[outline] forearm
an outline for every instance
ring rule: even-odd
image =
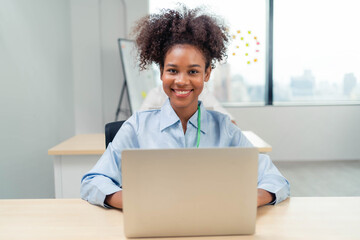
[[[258,189],[257,200],[257,206],[259,207],[267,204],[275,200],[275,195],[263,189]]]
[[[115,208],[121,209],[123,208],[122,195],[122,191],[118,191],[113,194],[106,196],[105,201],[105,203]],[[257,204],[258,207],[265,205],[273,201],[274,199],[274,195],[271,193],[267,191],[262,189],[258,189]]]
[[[115,208],[122,209],[123,207],[122,195],[122,191],[119,191],[112,194],[106,196],[105,201],[106,204],[111,206]]]

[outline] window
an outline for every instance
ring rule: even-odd
[[[275,0],[274,5],[274,24],[273,73],[274,95],[274,104],[279,104],[289,102],[314,103],[345,102],[360,100],[360,32],[357,25],[360,21],[359,9],[360,5],[356,0],[333,1],[327,0]]]
[[[356,25],[360,20],[358,12],[360,5],[356,0],[335,1],[331,0],[319,0],[315,1],[307,0],[241,0],[237,1],[225,0],[221,1],[209,0],[182,0],[181,2],[191,8],[204,5],[208,7],[210,11],[224,17],[228,24],[232,40],[228,50],[228,58],[226,62],[219,64],[213,72],[212,78],[209,82],[208,87],[220,101],[226,105],[263,105],[267,103],[276,105],[289,104],[300,104],[359,103],[360,99],[360,31]],[[150,0],[150,13],[156,12],[161,8],[174,8],[178,1],[158,0]],[[268,49],[266,45],[266,32],[267,28],[272,37]],[[273,55],[269,55],[269,61],[266,61],[266,51],[271,47]],[[273,29],[265,25],[273,22]],[[267,20],[267,15],[271,11],[270,21]]]

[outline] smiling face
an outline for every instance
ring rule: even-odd
[[[200,50],[192,45],[184,44],[178,44],[169,49],[165,56],[163,69],[161,67],[161,79],[163,82],[163,89],[170,99],[171,105],[179,117],[184,116],[190,117],[197,111],[198,97],[203,90],[204,82],[208,82],[211,71],[211,67],[205,68],[205,58]]]

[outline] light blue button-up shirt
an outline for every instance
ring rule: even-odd
[[[198,111],[190,118],[187,124],[187,129],[184,135],[181,121],[171,106],[168,99],[161,109],[137,112],[130,117],[122,126],[97,163],[82,179],[81,192],[81,197],[93,204],[104,206],[104,201],[106,196],[121,190],[122,181],[121,174],[121,152],[125,149],[137,148],[148,149],[171,148],[191,148],[196,147],[198,127],[197,121],[198,115]],[[201,125],[200,148],[213,147],[251,147],[252,145],[237,126],[233,124],[227,116],[215,111],[209,111],[204,108],[200,101],[201,121]],[[258,188],[263,189],[275,194],[276,200],[272,203],[279,203],[288,197],[290,192],[289,183],[281,174],[267,155],[259,154],[258,167]]]

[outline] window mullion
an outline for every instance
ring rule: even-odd
[[[274,7],[273,9],[274,0],[266,0],[266,39],[266,69],[265,73],[266,75],[265,80],[266,78],[265,89],[265,105],[272,105],[273,103],[273,13]]]

